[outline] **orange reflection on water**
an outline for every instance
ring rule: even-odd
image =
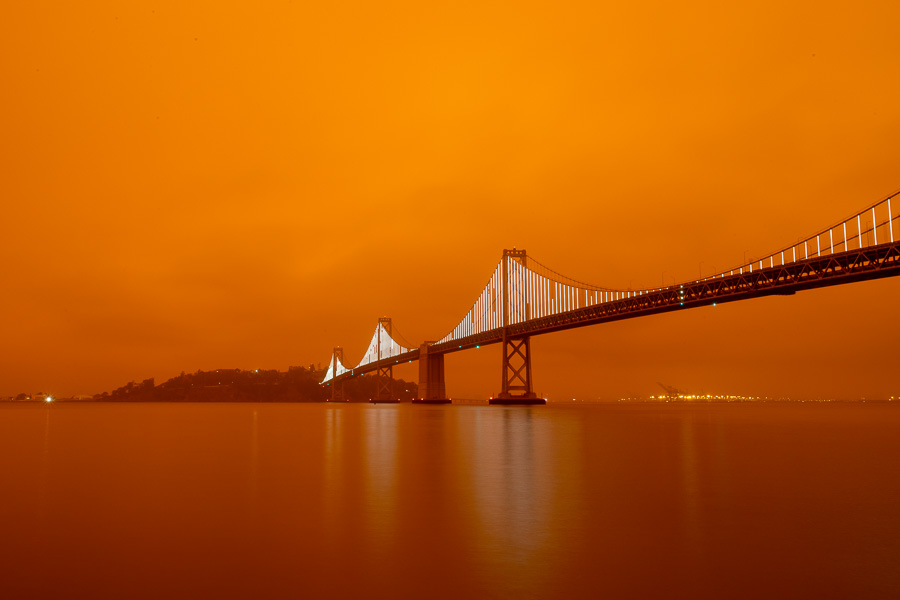
[[[510,408],[468,406],[236,404],[0,405],[0,538],[0,590],[10,598],[195,598],[199,597],[544,598],[648,597],[743,598],[803,596],[883,597],[900,583],[891,559],[900,549],[898,438],[900,407],[892,405],[670,405]]]

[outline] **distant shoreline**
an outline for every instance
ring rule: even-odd
[[[371,404],[369,399],[340,402],[333,403],[327,400],[302,400],[279,398],[268,399],[224,398],[197,398],[176,400],[132,398],[93,398],[79,399],[62,397],[53,399],[50,403],[44,400],[18,400],[0,397],[0,404],[73,404],[96,403],[113,404],[117,403],[140,404],[160,403],[171,404],[236,404],[240,403],[257,404]],[[864,403],[881,404],[900,403],[900,397],[886,399],[809,399],[709,400],[602,400],[576,401],[548,400],[548,404],[560,406],[585,405],[620,405],[625,404],[658,405],[668,404],[677,405],[730,404],[796,404],[805,403],[828,404],[860,404]],[[453,405],[466,406],[488,405],[488,398],[483,399],[460,399],[451,401]],[[399,403],[411,403],[410,398]]]

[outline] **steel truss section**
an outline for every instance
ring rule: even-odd
[[[534,397],[532,385],[531,366],[530,337],[515,339],[505,339],[502,347],[503,355],[502,366],[502,387],[501,398],[509,398],[516,396],[527,398]]]
[[[377,368],[377,391],[374,399],[379,402],[385,402],[396,401],[394,394],[394,382],[392,376],[392,365]]]

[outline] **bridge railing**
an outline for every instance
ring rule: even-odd
[[[872,246],[895,241],[894,221],[900,217],[900,208],[897,204],[900,191],[874,204],[862,211],[834,225],[783,249],[717,274],[699,279],[703,281],[784,265],[811,258],[866,248]]]

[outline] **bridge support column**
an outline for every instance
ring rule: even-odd
[[[531,368],[530,336],[512,339],[508,338],[504,329],[502,345],[502,372],[501,393],[495,398],[491,398],[489,403],[493,405],[546,405],[546,399],[540,398],[533,392]]]
[[[452,402],[446,398],[444,371],[444,355],[440,353],[430,353],[428,341],[420,346],[419,361],[419,373],[417,398],[413,402],[419,404],[448,404]]]

